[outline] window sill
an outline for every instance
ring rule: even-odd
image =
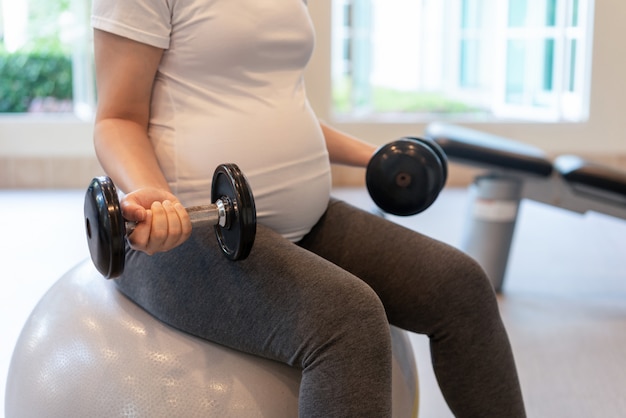
[[[411,124],[426,124],[436,121],[449,123],[470,124],[474,123],[483,124],[500,124],[504,125],[523,124],[533,124],[544,125],[548,124],[563,125],[583,124],[588,122],[588,120],[570,120],[555,118],[516,118],[512,117],[498,116],[491,114],[453,114],[431,113],[356,113],[352,114],[333,114],[331,118],[333,122],[340,124],[396,124],[400,125]]]
[[[80,124],[85,123],[93,124],[92,120],[79,117],[73,113],[0,113],[0,124],[24,124],[43,123],[47,124],[52,123],[60,123],[65,124],[72,123],[76,123]]]
[[[70,113],[62,114],[0,114],[0,156],[11,157],[78,157],[95,155],[93,148],[93,122],[82,119]]]

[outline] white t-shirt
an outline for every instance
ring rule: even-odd
[[[272,228],[291,240],[298,240],[309,231],[326,209],[331,187],[328,155],[319,123],[307,100],[303,80],[303,71],[311,55],[314,43],[314,33],[305,0],[93,0],[92,26],[96,28],[165,49],[154,84],[149,133],[163,171],[173,191],[185,205],[209,204],[212,173],[220,163],[236,163],[249,180],[255,197],[258,221]]]

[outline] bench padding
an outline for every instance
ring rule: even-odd
[[[467,164],[519,171],[523,173],[547,177],[553,173],[553,166],[540,149],[500,137],[456,126],[433,123],[427,127],[426,135],[434,140],[442,147],[450,160]]]
[[[563,155],[550,162],[541,150],[512,140],[458,126],[434,123],[427,127],[426,135],[438,143],[447,154],[450,161],[454,161],[483,169],[474,180],[469,194],[472,199],[472,204],[461,242],[460,247],[480,263],[487,273],[496,291],[501,292],[521,201],[527,199],[566,209],[577,213],[598,212],[626,220],[626,172],[587,161],[577,156]]]
[[[567,155],[556,158],[554,165],[556,169],[568,183],[575,185],[577,184],[621,195],[626,197],[626,173],[615,169],[586,161],[578,156]]]

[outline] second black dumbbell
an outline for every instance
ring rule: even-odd
[[[404,137],[379,148],[369,162],[366,173],[366,185],[371,197],[379,208],[388,213],[401,216],[407,216],[419,213],[427,209],[436,199],[446,183],[448,170],[446,153],[433,140],[415,137]]]

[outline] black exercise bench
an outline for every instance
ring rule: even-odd
[[[540,149],[501,137],[453,125],[434,123],[427,127],[426,136],[436,141],[446,153],[450,161],[485,169],[474,179],[470,196],[472,200],[470,219],[467,223],[461,244],[461,248],[476,259],[485,268],[497,292],[501,291],[521,199],[533,200],[580,213],[592,211],[626,219],[626,172],[590,162],[574,155],[562,155],[551,161]]]

